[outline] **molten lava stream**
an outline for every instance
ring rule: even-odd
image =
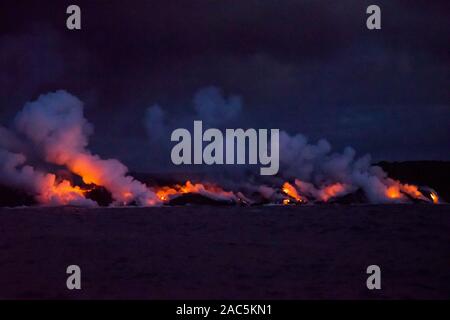
[[[434,192],[432,192],[431,191],[430,196],[434,204],[439,204],[439,199],[438,195]]]
[[[161,201],[166,202],[170,201],[174,197],[184,194],[191,193],[201,194],[205,196],[217,199],[227,199],[236,200],[236,197],[233,192],[226,191],[216,185],[208,184],[197,183],[193,184],[189,179],[185,184],[179,184],[172,186],[165,186],[157,188],[155,192],[157,196]]]
[[[292,198],[296,200],[295,201],[299,203],[301,202],[305,202],[306,199],[303,199],[298,193],[294,186],[287,182],[285,182],[282,187],[282,191],[287,195]],[[283,204],[285,204],[286,205],[291,203],[290,198],[289,200],[288,198],[283,200]]]

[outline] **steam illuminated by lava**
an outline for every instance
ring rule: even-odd
[[[399,199],[403,198],[403,196],[400,192],[400,189],[395,185],[391,186],[386,189],[386,196],[391,199]]]
[[[139,205],[145,206],[158,204],[159,200],[153,192],[145,185],[127,174],[128,168],[116,159],[102,159],[97,155],[92,154],[87,148],[88,142],[88,137],[92,132],[92,126],[83,116],[83,105],[80,100],[64,91],[59,91],[40,96],[36,101],[26,104],[22,111],[17,115],[15,123],[17,130],[24,135],[42,151],[47,162],[65,167],[82,178],[85,183],[92,184],[105,187],[111,194],[117,205],[127,205],[135,202]]]
[[[40,96],[36,101],[26,104],[15,120],[15,129],[40,153],[32,157],[41,161],[67,169],[92,188],[103,187],[109,192],[113,200],[112,205],[125,205],[154,206],[169,203],[172,199],[185,194],[197,194],[214,200],[245,204],[271,203],[276,204],[302,204],[320,202],[332,202],[346,195],[359,191],[365,195],[365,202],[376,203],[406,203],[416,201],[440,203],[437,193],[430,189],[424,194],[422,189],[415,185],[405,184],[389,178],[381,168],[371,165],[370,156],[365,156],[355,160],[355,151],[347,147],[343,153],[330,153],[331,147],[326,140],[321,140],[315,145],[308,144],[306,138],[301,135],[292,136],[284,132],[280,132],[280,144],[281,166],[279,175],[261,183],[254,179],[241,183],[233,181],[232,187],[226,188],[219,187],[219,179],[208,179],[208,182],[200,181],[158,186],[148,186],[128,174],[128,168],[117,159],[104,159],[88,150],[88,138],[92,131],[92,125],[84,118],[82,102],[63,90]],[[65,205],[96,206],[96,202],[87,198],[91,190],[82,185],[76,186],[68,179],[60,179],[54,174],[32,167],[24,153],[9,150],[7,146],[0,146],[0,183],[9,186],[23,190],[34,196],[39,203],[46,205]],[[9,136],[14,136],[14,132],[8,132]]]
[[[58,180],[55,174],[47,173],[36,169],[26,164],[26,158],[23,154],[19,154],[0,149],[0,182],[9,186],[26,191],[30,194],[35,196],[36,200],[40,203],[48,205],[67,205],[69,204],[83,206],[96,206],[95,202],[89,199],[86,199],[85,195],[88,190],[84,190],[77,186],[73,186],[68,180]]]
[[[70,182],[64,179],[63,181],[50,184],[44,188],[42,193],[38,197],[39,201],[43,203],[50,204],[54,203],[66,205],[74,202],[80,199],[84,199],[85,195],[88,190],[83,190],[77,186],[72,186]]]

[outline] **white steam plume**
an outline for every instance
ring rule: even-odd
[[[379,167],[371,165],[371,158],[368,154],[357,159],[355,150],[350,147],[345,148],[342,153],[333,152],[330,144],[327,140],[321,139],[315,144],[308,143],[307,138],[300,134],[290,135],[284,131],[280,131],[280,170],[279,177],[271,179],[275,186],[280,178],[289,179],[297,182],[296,187],[300,192],[319,200],[327,201],[331,198],[341,196],[359,189],[363,190],[368,200],[373,203],[396,202],[407,202],[408,198],[404,194],[423,199],[419,194],[414,186],[403,185],[399,182],[388,178],[386,173]],[[220,89],[215,87],[206,87],[199,90],[194,96],[194,115],[188,115],[184,118],[168,119],[159,105],[147,109],[146,125],[150,137],[161,137],[168,134],[170,128],[176,128],[181,123],[188,123],[193,120],[203,120],[206,126],[228,125],[242,113],[242,104],[239,96],[224,97]],[[267,199],[269,188],[260,188],[260,194]],[[254,188],[246,188],[250,190],[255,190],[259,188],[255,184]],[[244,169],[235,173],[239,172],[244,173]]]
[[[76,174],[82,177],[83,181],[88,184],[93,183],[106,188],[111,194],[116,203],[129,204],[134,201],[139,205],[145,206],[157,204],[158,200],[155,194],[142,183],[127,175],[128,168],[116,159],[103,160],[98,155],[94,155],[87,149],[88,137],[93,132],[92,125],[83,117],[83,104],[79,99],[65,91],[58,91],[53,93],[42,95],[35,101],[26,104],[22,111],[17,116],[15,120],[16,128],[42,150],[46,161],[59,165],[63,165]]]
[[[39,203],[50,205],[65,205],[88,206],[97,206],[96,202],[85,198],[81,189],[71,186],[70,182],[66,180],[58,181],[54,174],[45,173],[25,164],[26,160],[25,156],[21,154],[12,153],[4,149],[0,149],[0,183],[12,187],[23,190],[34,196]]]
[[[341,184],[341,188],[336,195],[342,195],[354,191],[359,188],[363,190],[369,201],[373,203],[404,202],[408,200],[400,191],[414,196],[415,191],[411,192],[408,185],[403,185],[396,181],[387,177],[386,173],[379,167],[371,165],[371,158],[368,154],[355,160],[355,151],[348,146],[342,153],[331,153],[331,145],[325,140],[320,140],[316,145],[308,143],[306,138],[300,134],[292,136],[284,132],[280,132],[280,170],[286,179],[297,179],[296,185],[302,193],[310,194],[319,199],[327,196],[325,187],[332,185]]]
[[[148,108],[146,112],[145,123],[150,140],[159,142],[160,138],[169,137],[169,130],[175,129],[184,123],[188,124],[195,120],[203,120],[208,127],[217,127],[235,120],[240,116],[242,109],[242,102],[240,97],[236,95],[232,95],[228,97],[224,96],[221,89],[214,86],[208,86],[198,90],[194,96],[193,101],[193,107],[195,112],[191,112],[190,115],[182,119],[169,119],[159,105],[154,105]]]

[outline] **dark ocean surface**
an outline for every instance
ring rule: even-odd
[[[89,209],[68,207],[60,208],[30,208],[0,209],[0,298],[7,299],[274,299],[450,299],[450,205],[361,205],[347,206],[319,205],[314,206],[220,207],[199,206],[148,208],[109,208]],[[80,266],[82,289],[70,291],[66,287],[66,267],[73,264]],[[381,269],[381,290],[368,290],[366,286],[366,267],[377,264]]]

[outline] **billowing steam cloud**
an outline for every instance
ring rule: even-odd
[[[77,98],[64,91],[59,91],[43,95],[33,102],[27,103],[23,109],[17,116],[15,120],[15,125],[18,131],[23,134],[37,146],[42,151],[46,161],[66,167],[74,173],[80,176],[86,184],[93,184],[104,187],[111,192],[113,199],[119,204],[129,204],[135,201],[140,205],[152,205],[157,203],[157,199],[154,193],[143,184],[127,175],[128,169],[120,161],[113,159],[103,160],[99,156],[91,154],[87,149],[88,137],[93,131],[92,127],[83,116],[83,106],[81,101]]]
[[[363,190],[369,201],[374,203],[402,202],[407,201],[407,195],[417,199],[426,200],[416,186],[403,184],[387,177],[387,175],[380,167],[371,165],[371,156],[367,155],[355,159],[355,151],[348,146],[342,153],[331,153],[331,145],[325,140],[320,140],[316,145],[307,143],[307,139],[299,134],[291,136],[285,132],[280,133],[280,159],[283,175],[287,179],[295,179],[295,184],[300,193],[326,202],[331,198],[341,196],[359,189]]]
[[[194,112],[190,112],[189,115],[181,119],[169,119],[159,105],[150,106],[147,110],[145,124],[150,140],[159,141],[163,137],[170,137],[170,131],[179,126],[190,124],[195,120],[203,120],[205,124],[210,127],[219,127],[224,124],[229,123],[237,118],[241,115],[242,107],[241,97],[234,95],[227,97],[223,96],[222,92],[219,88],[212,86],[200,89],[195,95],[193,101]]]
[[[82,206],[96,206],[95,202],[85,198],[83,192],[80,188],[71,186],[70,182],[66,180],[58,181],[54,174],[44,173],[35,169],[29,165],[25,165],[26,159],[23,154],[17,154],[1,149],[0,150],[0,183],[11,186],[18,189],[24,190],[35,196],[38,202],[50,205],[66,205],[66,204]]]
[[[183,194],[195,193],[211,199],[251,204],[268,202],[289,204],[296,203],[327,202],[349,194],[362,192],[368,201],[373,203],[406,202],[415,199],[431,202],[422,193],[417,186],[404,184],[389,178],[381,168],[371,165],[371,159],[368,155],[357,158],[354,150],[348,146],[340,153],[333,152],[330,143],[322,139],[311,145],[302,134],[291,135],[283,131],[280,132],[280,170],[277,177],[256,177],[244,169],[225,190],[216,183],[227,184],[215,174],[200,183],[187,181],[173,185],[155,186],[149,187],[129,176],[127,167],[116,159],[103,159],[88,150],[88,138],[93,132],[93,126],[84,118],[82,101],[63,90],[41,96],[35,101],[26,104],[15,118],[14,127],[17,132],[0,127],[0,184],[24,190],[35,197],[41,204],[96,206],[95,202],[86,198],[86,191],[68,180],[31,166],[27,153],[39,153],[38,157],[48,163],[66,168],[81,178],[86,185],[104,186],[111,194],[115,205],[130,205],[150,206],[165,203]],[[203,120],[206,126],[223,126],[235,122],[242,114],[242,102],[238,96],[224,97],[219,88],[207,87],[199,91],[194,98],[194,111],[183,118],[168,119],[159,105],[148,108],[146,116],[146,124],[150,138],[158,140],[161,148],[161,140],[170,130],[195,120]],[[430,190],[431,201],[439,203],[438,195]]]
[[[196,113],[195,118],[203,121],[213,127],[217,127],[224,123],[228,123],[236,118],[241,114],[242,108],[242,101],[240,97],[235,95],[232,95],[227,98],[223,96],[221,90],[216,87],[212,86],[201,89],[195,94],[193,102]]]
[[[288,180],[293,183],[284,184],[283,192],[298,201],[316,200],[324,202],[362,189],[368,201],[374,203],[407,202],[409,197],[423,200],[427,200],[421,193],[416,186],[403,184],[387,177],[386,173],[379,167],[371,165],[371,158],[369,154],[356,159],[356,152],[350,147],[345,148],[342,153],[333,152],[330,143],[322,138],[315,144],[310,144],[305,136],[299,134],[291,135],[284,131],[280,131],[280,171],[279,176],[265,183],[277,185],[282,181]],[[146,124],[150,137],[168,136],[167,132],[193,120],[202,120],[206,126],[219,126],[228,124],[240,116],[242,111],[242,102],[240,97],[236,96],[225,98],[222,94],[221,90],[215,87],[207,87],[198,91],[194,97],[194,116],[188,115],[184,118],[180,118],[169,120],[159,106],[150,107],[147,111]],[[263,198],[273,200],[279,198],[279,194],[270,186],[257,183],[241,183],[241,189],[252,192],[258,192]]]
[[[19,153],[26,149],[27,147],[23,141],[22,142],[18,136],[12,131],[4,127],[0,126],[0,149],[3,149]]]

